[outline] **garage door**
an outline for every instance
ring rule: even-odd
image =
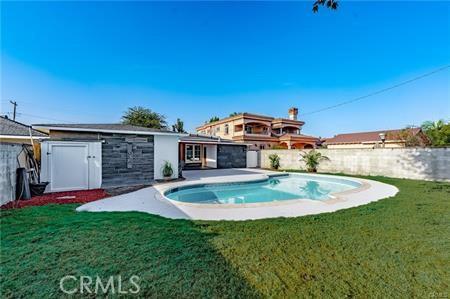
[[[52,192],[61,191],[80,190],[100,188],[101,184],[101,142],[44,142],[41,153],[42,161],[41,181],[49,181],[48,191]]]

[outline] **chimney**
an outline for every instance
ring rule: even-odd
[[[289,116],[289,119],[292,120],[297,120],[298,110],[297,108],[293,107],[291,107],[288,112]]]

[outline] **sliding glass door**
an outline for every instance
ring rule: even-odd
[[[201,162],[201,146],[199,145],[186,144],[185,153],[185,159],[186,163],[196,163]]]

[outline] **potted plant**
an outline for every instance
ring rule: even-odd
[[[274,169],[278,169],[280,166],[280,157],[276,154],[271,154],[270,156],[269,154],[269,159],[271,168]]]
[[[329,158],[314,150],[310,150],[312,151],[300,153],[301,157],[301,162],[302,160],[305,164],[308,172],[317,172],[317,168],[321,161],[329,160]]]
[[[164,161],[164,163],[162,169],[162,175],[163,173],[164,180],[168,180],[172,177],[173,173],[173,169],[171,163],[168,161]]]

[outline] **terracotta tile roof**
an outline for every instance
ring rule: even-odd
[[[380,138],[379,134],[384,133],[386,137],[386,141],[396,141],[400,140],[399,133],[403,131],[403,129],[397,129],[395,130],[385,130],[379,131],[365,132],[342,134],[338,134],[331,138],[326,138],[325,141],[326,144],[351,143],[377,142],[379,142]],[[413,135],[417,134],[422,130],[419,128],[413,128],[409,129]]]
[[[244,118],[260,118],[265,120],[266,121],[273,122],[277,123],[282,122],[299,125],[303,125],[305,121],[297,120],[292,120],[288,118],[276,118],[269,116],[263,115],[244,112],[233,116],[226,117],[214,122],[207,122],[197,127],[196,130],[200,130],[209,126],[212,126],[224,123],[235,119]]]

